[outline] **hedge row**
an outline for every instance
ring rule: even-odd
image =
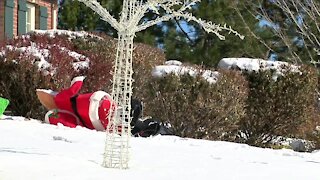
[[[154,66],[162,64],[165,60],[164,53],[155,48],[141,44],[135,44],[134,59],[134,95],[145,103],[144,116],[152,116],[165,122],[170,123],[175,134],[184,137],[236,141],[261,146],[268,146],[276,136],[285,136],[307,138],[320,142],[319,137],[313,130],[319,123],[320,119],[316,107],[316,92],[318,76],[315,69],[303,66],[298,74],[288,69],[275,80],[273,70],[249,73],[237,71],[227,71],[219,70],[220,74],[219,80],[215,84],[211,84],[201,78],[201,74],[195,78],[187,75],[180,76],[170,75],[160,79],[151,77],[151,71]],[[0,95],[10,99],[11,103],[9,108],[16,115],[42,119],[45,111],[38,101],[35,95],[35,88],[49,88],[57,91],[68,86],[72,78],[77,75],[83,75],[87,76],[82,92],[88,92],[102,89],[110,93],[112,75],[112,63],[115,57],[116,41],[106,36],[92,36],[77,38],[71,38],[66,35],[57,35],[53,37],[46,35],[31,34],[6,42],[6,46],[11,45],[17,47],[36,46],[49,51],[50,55],[46,56],[46,61],[51,63],[52,67],[47,67],[39,71],[38,66],[40,61],[39,57],[10,48],[1,47],[1,53],[5,52],[5,56],[0,54]],[[72,64],[76,61],[81,61],[70,56],[69,51],[81,54],[90,59],[89,68],[81,68],[75,69]],[[64,52],[61,47],[70,50]]]
[[[304,66],[300,68],[300,72],[294,72],[289,67],[285,67],[282,75],[275,77],[277,73],[273,70],[261,71],[248,73],[244,73],[249,83],[249,94],[246,105],[246,117],[241,120],[241,125],[240,129],[242,133],[241,139],[248,144],[259,145],[259,146],[271,143],[277,136],[294,137],[300,137],[305,132],[301,131],[306,127],[306,124],[320,121],[316,116],[317,111],[315,106],[317,100],[316,96],[317,80],[317,73],[315,69]],[[311,127],[305,131],[311,131],[316,127]]]
[[[176,76],[171,75],[158,79],[152,79],[149,84],[148,91],[148,98],[146,104],[145,113],[169,122],[172,126],[173,132],[182,137],[187,137],[207,139],[234,139],[235,132],[238,128],[239,122],[245,114],[245,103],[247,95],[247,88],[245,79],[239,72],[233,71],[222,71],[218,83],[211,84],[202,78],[200,73],[196,78],[189,75]]]
[[[178,135],[183,137],[202,138],[218,140],[228,140],[245,143],[258,146],[270,146],[274,140],[280,136],[287,137],[305,138],[315,140],[319,137],[314,131],[316,126],[320,124],[319,112],[316,107],[317,99],[315,88],[317,88],[317,70],[306,66],[300,67],[300,72],[294,72],[288,67],[283,67],[282,76],[274,70],[267,70],[255,72],[225,71],[220,71],[221,76],[216,84],[211,84],[207,82],[199,77],[183,76],[178,77],[172,74],[161,79],[151,79],[149,85],[149,99],[146,103],[148,104],[146,110],[148,114],[168,122],[172,125],[174,132]]]
[[[4,42],[0,47],[0,96],[8,98],[11,102],[8,108],[15,115],[43,119],[46,110],[41,105],[36,96],[35,91],[38,88],[50,89],[58,91],[69,86],[73,77],[80,75],[86,76],[84,86],[81,90],[81,93],[97,91],[98,90],[104,90],[111,93],[113,62],[115,58],[116,40],[101,34],[95,35],[83,33],[85,35],[70,32],[62,33],[57,32],[53,34],[41,34],[33,33]],[[134,84],[138,87],[143,86],[145,77],[151,73],[151,67],[164,62],[165,57],[164,53],[155,48],[150,47],[142,44],[136,44],[136,50],[133,55],[135,59],[133,66],[136,70],[134,76],[136,80]],[[46,66],[38,67],[45,62],[49,62],[51,66]],[[139,90],[135,94],[140,98],[142,94]],[[88,63],[88,66],[81,66],[81,63]],[[79,66],[73,66],[78,62]]]

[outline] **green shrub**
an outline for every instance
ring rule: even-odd
[[[269,144],[276,136],[296,137],[299,133],[299,128],[307,122],[311,120],[315,109],[315,97],[316,82],[317,80],[315,70],[308,67],[299,68],[301,72],[294,72],[288,67],[284,67],[283,74],[275,78],[276,70],[261,70],[257,72],[245,73],[246,76],[249,83],[249,94],[246,109],[246,115],[241,122],[240,129],[242,133],[242,140],[246,143],[252,145],[264,146]]]
[[[307,140],[311,142],[312,142],[312,148],[308,150],[311,151],[316,149],[320,149],[320,110],[316,107],[312,117],[306,122],[300,126],[299,131],[298,138]]]
[[[314,144],[314,149],[320,149],[320,126],[318,126],[318,128],[313,131],[309,133],[309,136],[307,136],[308,140],[311,140]]]
[[[155,79],[149,83],[149,94],[145,103],[145,113],[151,116],[170,123],[175,134],[182,137],[213,139],[233,139],[238,127],[238,123],[245,113],[244,106],[247,95],[247,84],[245,79],[241,76],[239,72],[231,71],[221,71],[219,79],[216,84],[210,84],[200,76],[192,77],[189,75],[183,75],[179,77],[174,75],[168,75],[163,78]]]
[[[133,68],[134,72],[133,77],[134,80],[133,85],[133,96],[143,101],[144,101],[147,96],[147,87],[152,77],[151,74],[152,70],[155,66],[163,64],[165,61],[165,54],[159,49],[144,44],[138,43],[136,44],[135,45],[135,49],[133,55]]]

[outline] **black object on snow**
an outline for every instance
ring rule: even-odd
[[[142,116],[143,106],[141,101],[137,99],[132,98],[131,101],[131,112],[132,120],[130,124],[132,128],[131,132],[133,136],[144,137],[154,136],[159,134],[164,135],[173,135],[172,130],[171,132],[170,127],[163,123],[159,120],[154,118],[148,118],[144,120],[141,119]]]
[[[139,119],[140,120],[137,120],[135,125],[131,131],[132,135],[138,137],[145,137],[154,136],[159,134],[164,135],[173,135],[173,134],[169,127],[164,124],[158,120],[153,118],[151,118],[143,121]]]

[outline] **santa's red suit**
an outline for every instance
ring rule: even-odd
[[[63,90],[55,95],[54,100],[58,110],[52,110],[47,113],[45,120],[48,123],[57,125],[59,123],[69,127],[75,127],[78,125],[91,129],[95,129],[99,131],[105,130],[108,124],[109,120],[109,114],[112,103],[113,110],[115,107],[115,103],[113,103],[111,96],[107,93],[103,91],[97,91],[93,93],[78,94],[83,84],[84,76],[75,77],[72,81],[70,88]]]

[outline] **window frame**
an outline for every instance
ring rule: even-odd
[[[28,2],[27,1],[26,7],[27,5],[26,24],[26,32],[29,32],[35,30],[36,22],[36,9],[35,5]]]

